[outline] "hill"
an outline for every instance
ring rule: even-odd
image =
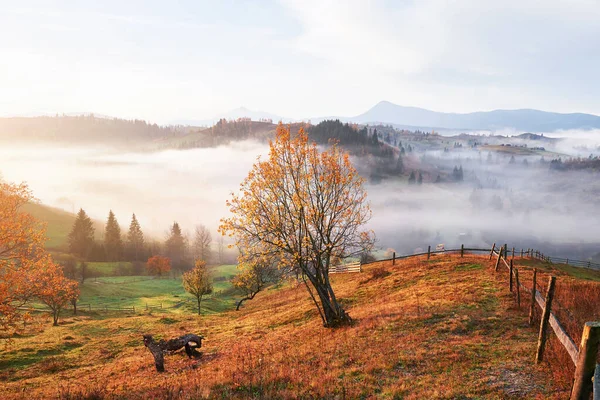
[[[131,146],[155,140],[178,136],[182,134],[181,129],[177,127],[163,127],[140,120],[125,120],[121,119],[96,117],[92,114],[75,116],[54,116],[0,118],[0,141],[19,142],[31,142],[35,141],[72,144],[123,144]]]
[[[176,399],[209,398],[352,398],[370,397],[418,399],[427,398],[566,398],[571,382],[558,379],[546,363],[536,366],[531,363],[536,348],[537,330],[527,325],[526,306],[518,310],[506,286],[506,274],[496,274],[487,256],[442,256],[431,259],[413,258],[393,264],[389,261],[366,265],[363,273],[331,275],[332,284],[343,304],[355,321],[354,326],[336,329],[324,329],[303,285],[291,283],[260,293],[239,312],[229,312],[200,318],[173,313],[142,313],[124,318],[69,317],[58,327],[33,323],[31,335],[15,338],[9,348],[1,350],[0,375],[4,382],[4,398],[20,398],[27,387],[27,397],[91,398],[167,398]],[[188,331],[206,336],[201,359],[191,359],[180,353],[166,356],[166,373],[160,374],[155,371],[151,355],[142,345],[142,334],[165,338],[177,337]]]
[[[600,117],[595,115],[579,113],[572,113],[568,114],[548,112],[530,109],[508,110],[497,110],[486,112],[475,112],[462,114],[437,112],[421,108],[400,106],[386,101],[382,101],[364,113],[354,117],[345,119],[352,122],[361,123],[373,123],[378,122],[438,129],[443,128],[449,129],[480,130],[496,130],[506,128],[511,128],[516,130],[532,132],[549,132],[561,129],[600,129]]]
[[[53,251],[65,251],[67,244],[68,236],[75,220],[75,215],[64,210],[37,203],[31,203],[23,206],[23,211],[27,212],[40,221],[46,224],[46,235],[49,239],[46,243],[46,249]],[[97,239],[102,234],[104,227],[104,223],[99,221],[93,221]]]

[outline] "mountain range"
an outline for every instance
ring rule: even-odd
[[[467,113],[447,113],[433,111],[421,108],[401,106],[387,101],[381,101],[369,110],[359,115],[352,117],[339,116],[315,117],[303,119],[316,123],[328,119],[338,119],[344,122],[351,122],[363,124],[391,124],[401,128],[467,131],[479,130],[494,131],[507,129],[530,132],[550,132],[558,130],[579,129],[600,129],[600,116],[581,113],[562,113],[548,112],[532,109],[498,110]],[[218,118],[235,119],[241,117],[248,117],[254,120],[263,119],[271,119],[275,122],[280,120],[284,122],[301,121],[282,117],[268,113],[252,111],[242,107],[215,117],[213,120],[202,122],[215,122]]]

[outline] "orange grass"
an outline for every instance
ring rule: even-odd
[[[577,279],[566,272],[562,271],[552,264],[544,263],[538,271],[537,276],[538,289],[545,297],[549,276],[556,275],[556,282],[555,295],[552,307],[552,311],[556,316],[565,330],[574,341],[577,346],[579,346],[585,321],[600,321],[600,282]],[[549,329],[549,339],[545,357],[545,364],[550,371],[555,381],[560,385],[566,387],[572,384],[575,367],[570,357],[551,329]],[[531,288],[533,272],[529,266],[521,266],[519,258],[514,258],[514,265],[519,268],[520,280],[527,288]],[[521,292],[523,312],[528,312],[530,301],[530,294]],[[535,312],[534,329],[538,330],[542,311],[536,304]],[[508,273],[505,269],[501,275],[508,280]]]
[[[511,398],[559,399],[568,395],[571,386],[553,382],[552,373],[546,365],[533,366],[537,329],[528,327],[526,312],[517,309],[501,274],[496,274],[488,257],[469,255],[465,257],[442,255],[425,261],[425,257],[367,265],[363,273],[331,275],[334,290],[355,321],[354,326],[325,330],[304,286],[292,283],[261,293],[239,311],[199,318],[195,315],[146,315],[100,320],[68,317],[60,327],[44,326],[43,332],[35,331],[31,336],[15,338],[13,344],[0,353],[0,372],[4,398],[161,398],[182,399],[215,398],[399,398],[407,399],[480,398],[498,399]],[[142,334],[150,333],[167,339],[189,332],[205,335],[202,359],[190,360],[181,353],[166,356],[166,373],[155,372],[151,354],[142,346]]]

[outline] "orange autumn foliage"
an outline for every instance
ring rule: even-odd
[[[55,323],[59,312],[64,305],[60,297],[66,295],[67,301],[76,295],[76,282],[69,280],[64,277],[62,269],[54,264],[50,256],[44,249],[44,243],[46,239],[44,226],[32,216],[22,211],[22,206],[35,200],[26,184],[18,184],[0,183],[0,329],[9,333],[16,330],[17,324],[27,318],[27,314],[22,313],[19,309],[34,298],[53,304],[52,308],[57,309]]]
[[[41,277],[40,281],[36,283],[37,287],[37,298],[49,307],[53,315],[53,326],[58,325],[58,321],[59,315],[62,309],[73,300],[79,298],[79,289],[77,281],[66,278],[63,273],[62,268],[58,265],[50,261],[47,265],[45,270]]]
[[[157,255],[149,258],[147,262],[147,269],[151,274],[160,276],[165,273],[169,272],[171,269],[171,262],[169,258]]]
[[[36,295],[33,285],[38,280],[51,257],[44,251],[45,231],[43,225],[30,215],[21,210],[22,206],[35,199],[26,184],[18,184],[0,183],[0,330],[16,330],[16,325],[25,316],[18,310]]]
[[[309,280],[304,282],[326,327],[348,323],[350,319],[337,300],[329,281],[328,273],[332,260],[360,254],[371,249],[374,241],[373,233],[362,228],[371,217],[371,211],[367,202],[367,194],[363,187],[364,180],[352,165],[347,154],[334,144],[323,152],[309,138],[302,128],[293,137],[289,129],[280,124],[277,128],[276,139],[271,142],[268,160],[256,163],[240,186],[240,194],[234,194],[227,204],[233,216],[221,220],[220,232],[235,237],[237,247],[244,250],[246,256],[252,259],[275,254],[279,257],[281,266],[290,268]]]

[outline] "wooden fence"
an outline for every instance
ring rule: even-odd
[[[329,272],[330,274],[339,273],[349,273],[362,272],[361,262],[360,261],[358,262],[350,263],[346,264],[342,264],[330,267]]]
[[[513,285],[516,292],[516,299],[519,306],[521,301],[521,289],[531,294],[531,300],[529,318],[529,323],[533,324],[533,313],[536,305],[542,309],[542,315],[540,323],[536,356],[536,363],[542,362],[547,339],[548,324],[569,355],[575,366],[574,380],[570,400],[587,400],[593,391],[595,400],[600,396],[600,366],[597,354],[600,340],[600,322],[585,322],[580,347],[576,345],[574,341],[565,330],[552,310],[556,277],[550,275],[545,296],[538,291],[536,282],[537,270],[533,269],[533,278],[532,289],[528,288],[519,281],[519,270],[513,266],[514,248],[512,250],[512,259],[508,259],[509,250],[506,245],[496,250],[494,245],[490,253],[490,259],[496,255],[495,269],[497,272],[501,264],[509,270],[509,290],[513,292]],[[549,258],[538,251],[528,249],[527,251],[521,250],[521,256],[524,255],[550,262]]]
[[[573,339],[569,336],[552,310],[552,303],[556,278],[550,277],[547,291],[545,297],[536,289],[536,271],[535,267],[532,289],[526,287],[519,281],[519,270],[512,265],[515,256],[539,259],[548,262],[558,262],[585,268],[600,269],[600,265],[589,261],[580,261],[546,256],[538,250],[530,249],[517,251],[513,248],[509,250],[507,244],[497,249],[494,242],[492,249],[467,248],[463,245],[457,249],[431,251],[431,245],[426,252],[403,256],[397,256],[394,251],[392,258],[372,262],[391,261],[393,266],[396,260],[426,255],[428,260],[432,255],[440,253],[459,253],[462,258],[466,252],[489,252],[490,262],[496,255],[495,270],[499,270],[501,264],[509,270],[509,290],[513,291],[513,283],[514,283],[516,302],[520,306],[521,300],[521,289],[531,294],[529,321],[530,326],[533,322],[533,313],[537,304],[542,310],[542,316],[540,325],[536,355],[536,362],[541,362],[545,348],[547,337],[547,327],[550,326],[557,337],[568,353],[576,368],[570,400],[587,400],[593,391],[594,400],[600,400],[600,366],[597,354],[600,346],[600,322],[588,322],[584,325],[581,343],[578,349]]]

